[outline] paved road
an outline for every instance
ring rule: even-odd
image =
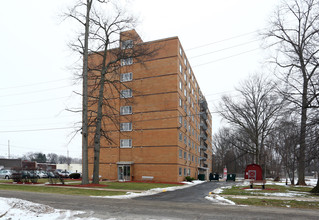
[[[318,210],[306,210],[282,208],[249,207],[231,206],[224,206],[213,204],[210,202],[200,199],[201,196],[196,197],[196,192],[203,196],[216,187],[223,183],[207,183],[183,190],[172,192],[167,192],[149,197],[142,197],[138,199],[121,200],[89,197],[85,196],[77,196],[53,194],[8,191],[0,190],[0,197],[18,198],[42,204],[45,204],[58,209],[79,210],[87,212],[75,217],[83,218],[94,217],[104,219],[137,219],[141,220],[160,219],[197,219],[201,220],[212,219],[304,219],[318,219]]]
[[[219,188],[223,186],[233,185],[235,183],[233,182],[217,182],[213,181],[211,182],[207,182],[193,186],[193,187],[186,188],[179,190],[162,193],[150,196],[142,197],[135,198],[134,200],[142,200],[161,201],[180,202],[201,203],[211,203],[204,197],[208,196],[209,192],[213,191],[214,189]]]

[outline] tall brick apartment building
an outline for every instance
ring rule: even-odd
[[[100,154],[100,175],[105,179],[124,181],[138,181],[146,179],[153,179],[153,181],[160,181],[179,182],[184,180],[186,176],[197,178],[198,174],[205,174],[206,178],[212,170],[211,116],[205,98],[202,93],[178,37],[167,38],[149,42],[142,42],[135,30],[121,33],[121,45],[135,45],[135,43],[123,33],[131,33],[127,36],[135,36],[134,40],[138,39],[138,44],[146,44],[150,47],[160,48],[156,55],[146,60],[142,64],[131,58],[121,60],[121,66],[119,72],[114,77],[121,83],[117,83],[117,92],[106,86],[105,96],[111,108],[102,110],[113,115],[117,120],[103,119],[104,128],[108,131],[111,142],[102,139]],[[91,176],[93,168],[93,133],[89,133],[89,171]],[[90,65],[96,65],[100,62],[98,57],[90,55]],[[96,108],[95,104],[90,108]],[[112,93],[112,98],[108,95]]]

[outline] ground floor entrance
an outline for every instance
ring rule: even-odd
[[[131,165],[118,165],[118,180],[121,181],[131,181]]]

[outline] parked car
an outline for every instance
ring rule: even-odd
[[[44,171],[35,171],[36,174],[38,178],[48,178],[48,174]]]
[[[0,170],[0,178],[3,179],[8,179],[12,178],[12,171],[10,170]]]
[[[66,170],[58,169],[56,169],[56,171],[58,174],[60,176],[64,178],[68,178],[70,173]]]

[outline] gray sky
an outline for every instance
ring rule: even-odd
[[[51,1],[37,0],[24,1],[20,0],[11,0],[1,2],[0,25],[1,30],[0,41],[0,47],[2,51],[0,55],[1,77],[0,84],[0,156],[8,157],[8,140],[10,140],[10,156],[20,156],[25,153],[32,152],[54,153],[66,155],[68,150],[72,157],[81,157],[81,138],[78,134],[71,140],[75,130],[74,125],[81,120],[81,114],[76,114],[65,111],[66,107],[81,107],[81,98],[72,92],[81,90],[81,84],[75,85],[72,68],[78,57],[70,51],[67,44],[75,35],[73,26],[68,22],[61,22],[59,15],[72,1],[58,0]],[[139,24],[137,30],[144,41],[148,41],[175,36],[179,37],[202,91],[209,102],[210,110],[214,111],[221,95],[232,93],[239,82],[247,78],[249,74],[267,72],[265,51],[260,49],[261,43],[258,36],[258,32],[266,28],[270,17],[279,1],[275,0],[227,0],[223,1],[211,0],[192,1],[188,0],[152,0],[130,0],[127,10],[132,12],[139,17]],[[213,132],[217,131],[220,124],[220,118],[213,113]]]

